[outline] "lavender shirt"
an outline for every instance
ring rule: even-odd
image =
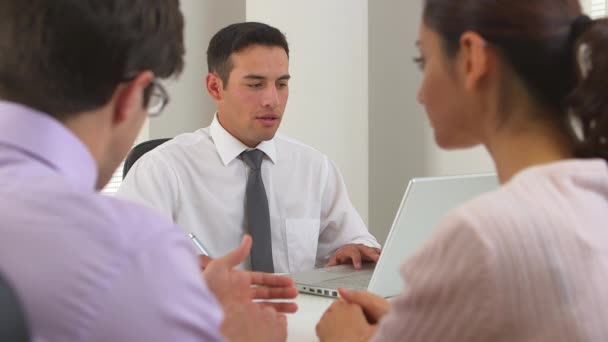
[[[0,270],[14,286],[25,308],[34,341],[222,341],[219,330],[223,315],[219,305],[204,283],[197,265],[193,248],[182,232],[168,221],[145,208],[95,193],[94,187],[97,176],[96,164],[85,146],[65,127],[51,117],[16,104],[0,101]]]

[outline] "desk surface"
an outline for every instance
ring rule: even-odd
[[[334,299],[328,297],[324,297],[300,293],[296,299],[299,309],[295,314],[288,315],[288,333],[287,342],[303,342],[318,341],[315,331],[315,327],[321,316],[333,301]]]

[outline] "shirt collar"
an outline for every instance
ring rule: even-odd
[[[224,166],[226,166],[240,155],[244,151],[251,149],[228,132],[220,123],[217,117],[217,113],[216,112],[210,126],[210,135],[222,160]],[[271,162],[276,164],[277,160],[276,149],[274,138],[267,141],[263,141],[254,148],[256,148],[264,152]]]
[[[97,164],[84,144],[65,126],[51,116],[34,110],[28,107],[15,103],[0,101],[0,144],[11,146],[26,153],[34,159],[63,175],[77,186],[89,189],[94,189],[98,175]]]

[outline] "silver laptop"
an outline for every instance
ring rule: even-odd
[[[356,270],[350,265],[342,265],[291,274],[299,291],[305,293],[333,297],[338,297],[337,289],[341,287],[366,290],[386,298],[398,295],[403,290],[403,284],[399,270],[400,265],[427,241],[441,218],[450,210],[482,193],[497,189],[498,181],[494,173],[441,177],[414,178],[410,181],[405,192],[377,265],[372,263],[363,264],[362,270]]]

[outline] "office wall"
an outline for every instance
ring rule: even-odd
[[[493,167],[490,158],[482,148],[463,151],[442,151],[435,145],[430,127],[423,108],[415,100],[422,74],[412,62],[412,58],[419,55],[415,45],[422,7],[420,1],[382,0],[369,1],[369,184],[369,204],[370,229],[382,243],[385,239],[409,179],[420,176],[430,176],[491,171]]]
[[[205,89],[205,77],[207,73],[206,53],[207,45],[213,34],[226,25],[245,20],[245,0],[231,0],[227,1],[213,0],[181,0],[181,7],[185,17],[185,43],[186,49],[185,68],[179,80],[171,80],[164,82],[171,97],[169,105],[160,117],[149,120],[149,135],[150,139],[157,138],[171,137],[184,132],[190,132],[209,124],[215,110],[215,106]]]
[[[248,21],[263,21],[278,28],[285,33],[290,44],[290,73],[292,77],[290,84],[290,98],[280,131],[314,147],[327,154],[339,167],[343,174],[353,203],[366,221],[368,217],[368,27],[368,0],[318,0],[296,1],[274,0],[247,0],[246,17]]]
[[[369,122],[370,176],[370,228],[379,240],[384,241],[408,181],[411,177],[427,173],[428,158],[426,146],[430,145],[428,127],[422,108],[416,102],[415,94],[422,75],[411,63],[412,58],[418,54],[414,44],[421,8],[420,1],[374,0],[369,2]]]

